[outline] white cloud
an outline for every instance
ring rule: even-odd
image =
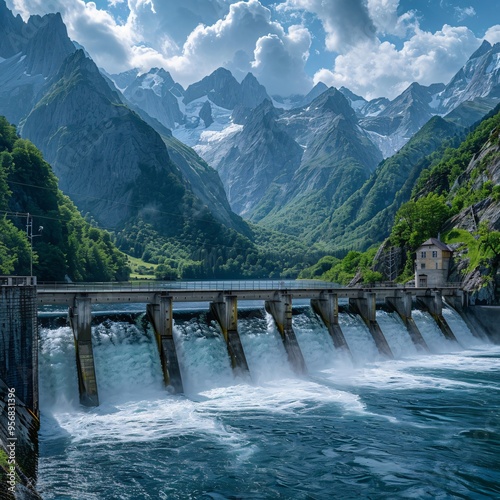
[[[414,30],[418,25],[414,11],[408,11],[399,16],[397,12],[401,0],[367,0],[367,6],[369,14],[379,34],[389,34],[396,35],[404,38],[409,30]]]
[[[491,43],[491,44],[500,43],[500,25],[496,25],[491,27],[486,31],[484,39],[485,39]]]
[[[260,38],[257,42],[254,54],[255,60],[252,64],[253,72],[271,94],[288,95],[294,93],[307,93],[311,87],[312,81],[304,72],[304,66],[307,60],[311,43],[311,37],[309,31],[300,26],[291,26],[285,36],[269,35]]]
[[[457,7],[455,7],[455,13],[458,20],[460,22],[467,18],[468,17],[472,17],[476,15],[476,13],[475,9],[471,6],[463,8]]]
[[[182,48],[180,55],[169,58],[166,62],[166,67],[184,84],[190,83],[214,71],[217,67],[224,66],[231,70],[236,77],[242,78],[248,71],[252,71],[259,80],[272,92],[278,91],[276,82],[285,75],[291,78],[282,81],[280,93],[302,92],[307,89],[305,84],[307,80],[304,70],[310,44],[310,35],[307,29],[293,25],[286,33],[281,25],[271,19],[271,11],[256,0],[250,0],[246,2],[241,1],[231,5],[227,16],[210,26],[198,25],[188,37]]]
[[[326,38],[325,42],[327,50],[340,52],[367,40],[374,40],[376,29],[370,17],[365,0],[336,0],[332,1],[316,0],[287,0],[277,8],[284,11],[291,10],[305,10],[315,14],[321,21],[326,34]]]
[[[442,30],[432,33],[417,29],[414,35],[398,50],[395,45],[388,42],[365,42],[336,57],[333,70],[323,69],[315,73],[314,82],[322,81],[328,85],[339,87],[343,85],[369,99],[380,96],[395,97],[414,81],[424,85],[440,82],[447,83],[481,43],[468,28],[445,25]]]

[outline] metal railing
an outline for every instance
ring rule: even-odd
[[[0,276],[0,286],[37,286],[37,276]]]
[[[46,292],[55,291],[76,291],[94,292],[114,291],[121,292],[172,290],[211,291],[254,290],[286,290],[309,289],[321,289],[344,288],[335,283],[312,280],[234,280],[222,281],[214,280],[212,281],[146,281],[83,283],[49,282],[42,282],[38,283],[38,290]]]

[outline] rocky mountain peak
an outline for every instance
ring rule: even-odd
[[[484,40],[479,48],[470,56],[469,61],[477,58],[482,56],[488,52],[490,49],[491,51],[492,45],[486,40]]]
[[[25,45],[26,39],[22,32],[24,23],[22,19],[19,15],[15,17],[8,8],[4,0],[0,0],[0,32],[2,35],[0,38],[0,57],[7,59],[20,52]]]
[[[121,103],[118,93],[113,90],[108,84],[93,61],[85,56],[84,50],[76,50],[65,59],[56,75],[50,80],[49,84],[58,88],[65,86],[69,89],[79,85],[83,82],[87,86],[91,86],[93,92],[106,98],[112,102]],[[53,94],[49,93],[48,98]],[[82,104],[86,101],[82,100]]]
[[[353,109],[344,95],[334,87],[330,87],[318,97],[311,102],[310,106],[311,110],[315,108],[321,112],[327,111],[336,115],[341,115],[350,121],[354,122],[357,120]]]
[[[155,76],[159,79],[158,83],[163,87],[168,90],[177,84],[173,79],[170,73],[162,68],[153,67],[148,73],[145,73],[138,78],[144,80],[148,76]]]
[[[483,43],[469,59],[463,68],[460,69],[440,95],[441,106],[439,110],[442,113],[447,113],[453,110],[466,101],[472,101],[478,98],[490,98],[497,101],[500,97],[500,42],[492,46],[489,42],[485,41]]]
[[[245,77],[241,83],[241,92],[240,105],[244,107],[250,108],[254,108],[265,100],[271,100],[264,86],[260,84],[256,78],[253,74],[249,72]]]
[[[224,68],[218,68],[213,73],[199,81],[191,85],[186,89],[184,97],[184,103],[187,104],[201,97],[206,96],[215,104],[226,109],[233,109],[239,100],[241,92],[240,85],[230,72]]]
[[[54,14],[47,14],[37,21],[38,27],[34,35],[29,41],[26,48],[26,71],[30,74],[41,74],[46,77],[56,72],[65,58],[70,54],[75,51],[75,47],[68,36],[66,28],[59,13]]]
[[[343,86],[338,90],[350,101],[353,102],[359,101],[364,102],[368,102],[363,97],[356,94],[349,89]]]

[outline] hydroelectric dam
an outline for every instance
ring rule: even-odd
[[[80,396],[80,402],[87,406],[99,405],[98,387],[96,379],[91,330],[93,304],[146,304],[146,313],[155,333],[165,384],[178,394],[183,392],[182,378],[173,333],[173,309],[175,303],[208,303],[210,312],[214,315],[227,347],[227,353],[234,370],[248,372],[248,364],[238,331],[238,303],[249,301],[264,301],[266,311],[271,315],[280,334],[290,365],[297,374],[306,374],[306,365],[292,325],[293,301],[306,299],[327,328],[336,349],[343,350],[350,356],[349,347],[339,322],[339,300],[346,299],[350,310],[361,317],[368,329],[380,354],[388,358],[393,358],[393,354],[376,319],[377,304],[382,304],[398,314],[406,327],[413,343],[421,350],[428,351],[428,347],[412,317],[412,308],[421,307],[430,313],[447,339],[456,340],[454,334],[443,316],[443,300],[460,310],[467,305],[467,297],[458,286],[452,285],[437,289],[396,287],[392,286],[368,288],[336,288],[332,284],[310,281],[245,281],[215,282],[184,282],[150,283],[145,285],[115,284],[38,285],[36,294],[37,306],[64,305],[68,307],[68,317],[74,337]]]
[[[379,363],[388,375],[388,388],[393,384],[391,372],[402,373],[414,363],[435,363],[442,363],[440,353],[461,352],[475,341],[484,345],[483,330],[493,338],[495,331],[487,331],[479,320],[487,313],[479,306],[469,306],[468,296],[456,283],[438,288],[414,288],[381,284],[377,287],[341,288],[329,283],[309,281],[268,281],[41,284],[30,278],[2,278],[1,373],[3,396],[15,387],[18,437],[17,459],[22,474],[36,481],[40,398],[45,429],[41,434],[45,449],[42,461],[41,493],[51,492],[62,479],[51,465],[52,432],[59,436],[55,442],[59,448],[67,428],[77,443],[88,435],[81,428],[103,421],[113,429],[95,433],[104,443],[97,448],[102,457],[91,473],[100,477],[99,464],[106,469],[107,432],[119,437],[129,426],[138,419],[149,433],[161,428],[160,436],[173,430],[169,412],[187,412],[173,428],[189,426],[194,403],[203,413],[206,388],[220,387],[221,402],[235,398],[228,415],[240,422],[247,417],[252,421],[248,408],[261,408],[263,415],[274,410],[273,400],[289,409],[289,396],[304,403],[319,398],[335,413],[338,399],[358,407],[351,388],[358,384],[360,375],[368,366],[369,379],[380,376]],[[154,417],[141,417],[143,404],[162,414],[160,427]],[[131,403],[129,415],[122,405],[131,398],[142,401],[135,406]],[[163,439],[158,437],[157,459],[162,460]],[[57,491],[68,495],[75,483],[70,481],[66,490],[57,485]],[[49,412],[55,411],[61,424],[55,424]],[[80,479],[82,490],[78,498],[85,496],[85,480]],[[148,487],[158,492],[153,475]],[[129,424],[113,417],[119,411]],[[110,402],[119,400],[118,410],[110,406]],[[79,460],[75,457],[72,466],[79,470]],[[263,416],[266,427],[275,422]],[[195,434],[205,435],[203,424]],[[99,487],[110,495],[105,482]],[[331,452],[325,451],[325,468]],[[329,425],[320,418],[315,425]],[[3,444],[7,429],[1,428]],[[378,382],[366,379],[371,388]]]

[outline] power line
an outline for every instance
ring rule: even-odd
[[[101,198],[93,196],[87,195],[83,195],[82,193],[71,191],[61,191],[59,187],[53,188],[45,187],[41,186],[9,180],[7,180],[8,183],[39,189],[50,191],[56,193],[60,190],[62,194],[82,197],[83,199],[92,200],[103,201],[107,203],[115,204],[137,209],[139,210],[144,208],[144,206],[127,203],[121,201],[117,201],[106,198]],[[180,214],[155,209],[156,212],[160,214],[168,215],[173,217],[184,218],[184,216]],[[198,221],[211,224],[216,224],[218,225],[222,223],[211,219],[207,219],[197,218]]]
[[[243,235],[236,233],[245,238],[254,245],[257,250],[263,255],[280,257],[284,257],[283,253],[279,253],[268,250],[249,239]],[[204,242],[201,247],[201,249],[207,248],[219,249],[217,248],[238,249],[235,245],[215,244]],[[42,215],[30,214],[34,218],[38,218],[47,220],[51,220],[59,222],[68,222],[68,219],[51,217]],[[0,214],[17,217],[25,217],[29,214],[26,213],[0,210]],[[176,242],[183,243],[190,246],[193,242],[187,239],[176,236],[171,238]],[[168,243],[169,237],[159,235],[160,237],[166,239]],[[104,227],[99,226],[98,229],[102,229],[112,231]],[[294,255],[294,251],[289,251],[286,253]],[[318,251],[320,254],[325,252]],[[187,252],[188,254],[193,252]]]

